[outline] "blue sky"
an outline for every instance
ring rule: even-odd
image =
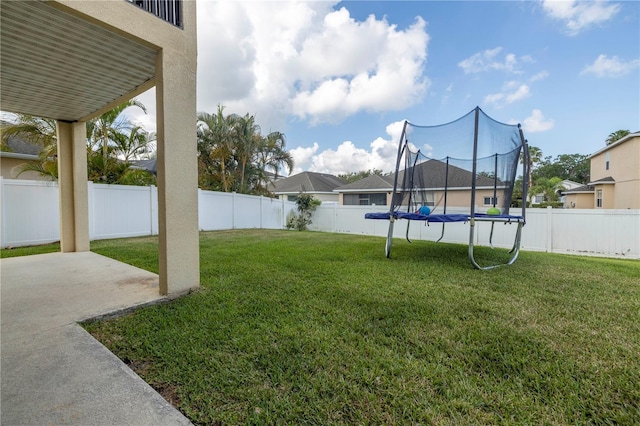
[[[456,119],[478,106],[497,121],[522,123],[529,144],[539,147],[547,157],[567,153],[590,154],[602,148],[609,133],[619,129],[640,131],[640,1],[467,1],[405,1],[298,2],[198,1],[198,111],[214,112],[219,103],[229,112],[254,114],[264,133],[274,129],[284,132],[296,163],[294,173],[306,170],[337,174],[374,168],[391,171],[403,119],[418,124],[439,124]],[[153,92],[139,98],[150,108],[149,117],[135,117],[153,131]]]

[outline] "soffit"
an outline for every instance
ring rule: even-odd
[[[0,108],[5,111],[28,114],[66,121],[76,121],[92,114],[136,89],[149,84],[155,74],[156,50],[124,37],[107,29],[52,7],[41,1],[0,1],[1,22],[0,27]]]

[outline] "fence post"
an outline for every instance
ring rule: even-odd
[[[96,232],[95,230],[96,224],[95,215],[96,217],[95,208],[95,198],[94,185],[93,181],[87,181],[87,198],[88,202],[89,236],[89,240],[91,241],[95,239]]]
[[[552,252],[553,246],[552,236],[553,234],[553,209],[551,206],[547,206],[546,217],[546,235],[545,252]]]
[[[260,229],[263,229],[263,207],[264,209],[263,204],[264,196],[261,195],[260,198]]]
[[[5,219],[4,196],[4,178],[0,175],[0,247],[5,248]]]
[[[236,221],[235,220],[235,210],[236,192],[232,192],[232,204],[231,208],[232,218],[232,229],[236,229],[236,224],[235,226]]]

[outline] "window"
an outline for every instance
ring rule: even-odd
[[[539,204],[543,202],[544,202],[544,195],[536,195],[533,199],[533,204]]]
[[[344,194],[343,199],[344,205],[387,205],[386,200],[386,193],[363,193],[361,194]]]
[[[297,195],[287,195],[287,200],[292,202],[296,202],[297,200]]]
[[[486,206],[493,206],[498,204],[498,198],[490,197],[484,197],[483,204]]]
[[[605,164],[605,169],[608,170],[609,170],[610,164],[610,153],[608,152],[606,153]]]
[[[602,189],[598,189],[597,191],[596,189],[596,207],[598,208],[602,208],[603,206],[603,193]]]

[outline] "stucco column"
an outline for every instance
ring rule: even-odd
[[[60,229],[61,252],[76,252],[89,251],[90,247],[89,242],[88,195],[87,174],[86,122],[65,122],[57,121],[58,183],[59,187]]]
[[[196,122],[196,66],[195,47],[192,55],[186,55],[182,48],[174,50],[164,48],[158,55],[156,63],[157,143],[158,187],[159,255],[160,294],[180,293],[199,286],[199,243],[197,175]]]

